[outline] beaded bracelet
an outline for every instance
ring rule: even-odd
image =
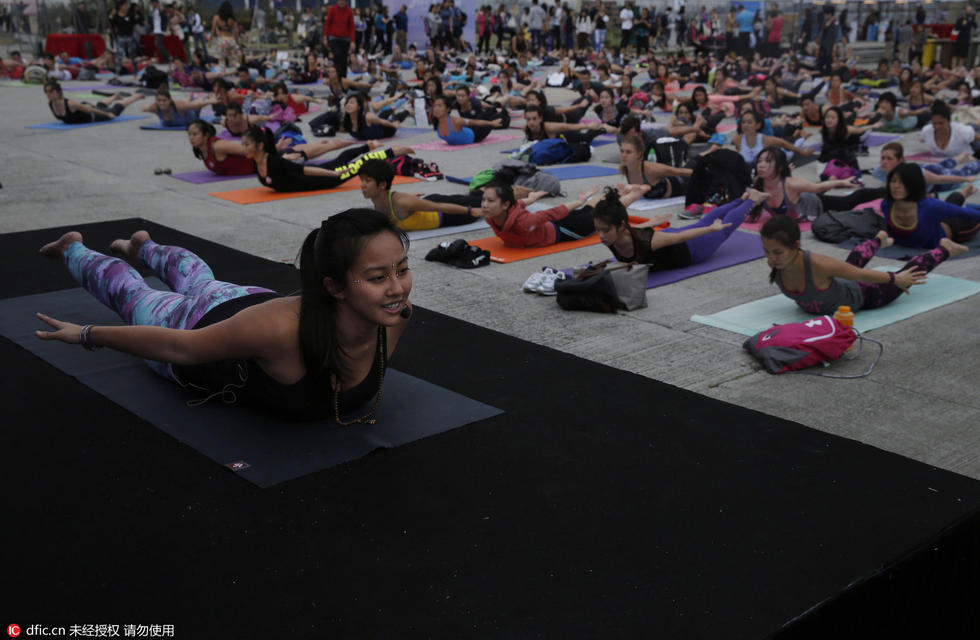
[[[89,351],[94,351],[102,347],[92,342],[91,333],[94,326],[90,324],[84,326],[81,331],[79,339],[80,341],[80,345],[85,349]]]

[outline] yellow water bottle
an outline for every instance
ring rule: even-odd
[[[854,331],[854,315],[849,306],[843,305],[844,306],[839,306],[833,317],[842,325]],[[844,358],[856,357],[856,348],[857,340],[847,349],[843,355]]]

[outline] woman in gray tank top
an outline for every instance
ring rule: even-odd
[[[968,248],[944,238],[939,247],[914,257],[895,273],[863,268],[879,249],[892,243],[892,239],[884,231],[855,247],[844,261],[803,250],[801,246],[799,225],[792,217],[783,215],[772,218],[763,225],[761,239],[768,263],[771,268],[770,282],[774,283],[805,312],[815,315],[833,314],[839,306],[849,306],[853,310],[878,308],[892,302],[912,286],[926,282],[926,274],[947,258],[967,252]]]

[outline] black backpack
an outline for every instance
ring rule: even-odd
[[[699,156],[695,162],[686,195],[685,205],[696,204],[723,204],[741,196],[751,183],[751,175],[747,166],[739,153],[729,149],[719,149],[714,152]]]
[[[145,69],[142,81],[143,86],[150,89],[155,89],[162,85],[166,85],[168,82],[168,74],[152,65],[148,65]]]
[[[679,168],[683,168],[687,165],[688,159],[688,146],[686,142],[680,139],[670,137],[668,138],[659,138],[652,144],[650,148],[655,156],[656,162]]]
[[[825,211],[812,222],[811,229],[815,237],[823,241],[836,244],[845,241],[852,237],[865,238],[872,238],[880,231],[885,230],[886,224],[884,217],[878,214],[872,209],[862,209],[848,212],[831,212]]]

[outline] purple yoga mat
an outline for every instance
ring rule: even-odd
[[[724,241],[718,249],[708,260],[682,268],[651,272],[648,276],[646,285],[647,289],[669,284],[695,276],[764,257],[764,252],[758,235],[736,230],[731,236]],[[571,276],[573,269],[564,269],[565,274]]]
[[[204,184],[209,183],[243,179],[255,179],[255,174],[241,175],[219,175],[207,170],[199,170],[187,172],[171,174],[171,177],[180,180],[194,184]]]

